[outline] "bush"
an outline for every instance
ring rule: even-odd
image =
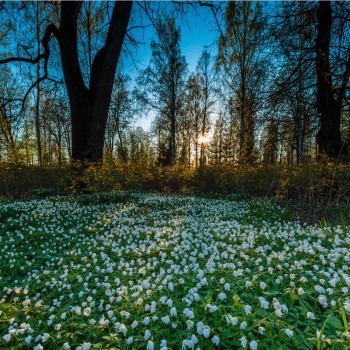
[[[197,170],[180,165],[169,167],[157,167],[144,162],[134,163],[110,163],[99,166],[75,164],[71,166],[57,167],[44,167],[4,165],[0,166],[0,196],[10,196],[14,197],[33,196],[39,197],[56,194],[92,193],[111,190],[115,191],[126,190],[159,191],[168,193],[181,192],[193,192],[207,194],[219,194],[223,195],[234,194],[242,196],[267,197],[286,202],[298,211],[297,215],[312,216],[314,212],[321,218],[326,216],[331,211],[338,213],[340,208],[343,216],[349,216],[348,207],[350,200],[350,164],[336,164],[324,161],[305,164],[291,167],[284,165],[275,165],[251,167],[229,166],[219,165],[202,167]]]

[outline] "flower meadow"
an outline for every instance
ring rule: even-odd
[[[158,349],[350,349],[350,237],[348,228],[339,226],[333,227],[309,226],[289,220],[285,211],[274,204],[259,200],[237,201],[233,196],[225,199],[119,192],[121,193],[0,202],[0,349],[143,349],[147,350]]]

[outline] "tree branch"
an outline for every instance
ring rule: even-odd
[[[58,28],[52,23],[48,25],[46,29],[42,40],[42,44],[44,48],[44,52],[40,54],[36,57],[35,58],[17,57],[11,57],[4,59],[0,60],[0,65],[12,62],[25,62],[33,64],[37,63],[41,60],[44,59],[47,61],[50,53],[49,44],[52,35],[54,35],[57,39],[58,37]],[[47,68],[47,64],[46,62],[46,66]]]
[[[43,37],[41,41],[42,45],[44,49],[44,52],[40,54],[34,59],[22,57],[11,57],[6,59],[0,60],[0,64],[4,64],[12,62],[25,62],[33,64],[37,63],[44,58],[44,75],[36,80],[29,88],[25,94],[22,100],[22,105],[19,114],[23,112],[25,105],[26,100],[33,88],[46,79],[48,79],[57,83],[54,79],[48,77],[48,61],[50,54],[50,50],[49,43],[53,34],[58,40],[59,36],[59,29],[52,23],[47,26]]]

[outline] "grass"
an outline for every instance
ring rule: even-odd
[[[147,194],[134,192],[113,192],[74,196],[0,201],[0,348],[7,349],[224,349],[348,349],[350,345],[349,321],[350,305],[350,283],[349,262],[350,234],[347,226],[310,225],[291,221],[288,211],[266,200],[238,198],[208,198],[204,196]]]

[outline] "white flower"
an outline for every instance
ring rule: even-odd
[[[327,304],[327,297],[324,295],[320,295],[318,298],[319,303],[322,305]]]
[[[266,283],[262,282],[260,284],[260,288],[263,289],[267,288],[266,287]]]
[[[3,339],[7,342],[11,339],[11,335],[9,334],[7,334],[3,336]]]
[[[148,330],[146,330],[144,335],[144,339],[146,340],[150,338],[151,336],[151,332]]]
[[[246,305],[245,308],[245,312],[247,315],[251,314],[252,311],[252,307],[250,305]]]
[[[245,348],[247,344],[247,340],[246,337],[242,337],[240,340],[241,342],[241,346]]]
[[[66,319],[66,314],[67,316],[66,312],[65,312],[61,314],[61,319],[64,319],[62,320]]]
[[[240,329],[246,329],[247,327],[247,323],[248,322],[244,321],[240,324]]]
[[[188,339],[186,339],[182,341],[182,345],[181,349],[184,350],[188,347],[192,349],[193,349],[195,345],[192,340]]]
[[[284,303],[283,305],[282,303],[281,308],[284,313],[288,313],[288,308]]]
[[[69,342],[68,344],[67,342],[63,344],[63,349],[65,350],[69,350],[70,348]]]
[[[269,305],[269,302],[263,298],[261,298],[260,303],[260,307],[264,309],[268,309]]]
[[[25,342],[28,344],[30,344],[32,338],[33,337],[29,335],[29,337],[28,335],[25,339]]]
[[[42,337],[42,341],[44,342],[48,340],[50,336],[48,333],[44,333]]]
[[[346,300],[344,304],[344,309],[348,312],[350,312],[350,300]]]
[[[187,329],[192,329],[194,325],[194,322],[192,320],[188,320],[186,321],[187,327]]]
[[[164,324],[169,324],[170,322],[170,317],[169,316],[165,316],[160,319],[162,320]]]
[[[177,315],[177,311],[175,307],[173,307],[170,309],[170,313],[172,317],[173,316],[176,317]]]
[[[315,316],[312,312],[308,311],[306,315],[307,319],[315,320]]]
[[[256,350],[258,346],[257,342],[254,340],[250,342],[249,345],[251,350]]]
[[[33,341],[38,342],[41,340],[42,336],[40,335],[38,335],[35,339],[35,340]]]
[[[191,336],[191,340],[194,344],[198,343],[198,339],[194,334],[192,335]]]
[[[226,294],[222,292],[222,293],[219,294],[218,297],[220,300],[225,300],[226,298]]]
[[[191,310],[187,308],[185,308],[183,312],[186,316],[187,317],[191,319],[194,319],[194,312]]]
[[[276,309],[275,311],[275,315],[280,318],[284,315],[283,314],[281,310],[282,309]]]
[[[25,299],[27,300],[24,300],[22,304],[24,308],[25,307],[26,309],[26,306],[27,308],[30,303],[30,299]]]
[[[220,338],[219,337],[215,335],[214,337],[213,335],[212,342],[213,344],[217,346],[218,346],[220,342]]]
[[[288,337],[292,337],[294,334],[294,332],[290,329],[286,328],[288,329],[285,329],[285,333]]]
[[[203,329],[203,334],[204,338],[208,338],[210,335],[210,328],[208,326],[204,326]]]
[[[147,349],[145,350],[153,350],[154,348],[154,342],[150,340],[149,340],[147,345]]]
[[[85,308],[84,307],[83,314],[85,316],[90,316],[91,312],[91,308],[89,307]]]
[[[91,347],[91,343],[88,343],[84,342],[81,347],[82,349],[83,350],[89,350]]]
[[[317,291],[316,292],[320,293],[324,293],[325,291],[326,290],[322,287],[318,285],[317,285],[313,288]]]
[[[134,329],[138,326],[138,323],[135,319],[135,321],[133,321],[132,325],[131,323],[131,328]]]
[[[145,317],[142,322],[143,324],[148,325],[150,322],[150,318],[149,317]]]
[[[119,327],[119,331],[125,335],[123,336],[125,336],[127,332],[127,328],[124,324],[120,324]]]
[[[237,325],[238,323],[238,319],[237,317],[233,317],[229,314],[225,316],[227,324]]]

